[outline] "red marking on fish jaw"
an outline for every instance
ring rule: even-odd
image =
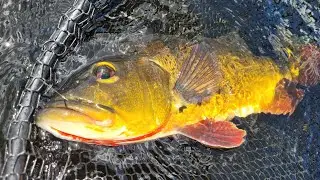
[[[301,55],[300,70],[298,80],[302,85],[311,85],[311,86],[315,85],[320,82],[320,48],[315,45],[309,44],[307,45],[302,47],[301,50]]]
[[[97,140],[85,138],[77,136],[63,132],[56,129],[55,129],[61,136],[69,138],[74,141],[75,141],[91,144],[106,145],[111,146],[116,146],[120,145],[118,144],[114,141],[110,140],[106,140],[105,139],[104,144],[103,144],[99,141]]]
[[[55,129],[61,136],[70,138],[75,141],[91,144],[103,145],[108,146],[118,146],[124,144],[128,144],[141,141],[146,140],[151,137],[155,135],[160,132],[165,127],[168,122],[169,119],[162,124],[154,130],[150,132],[143,135],[131,138],[114,140],[108,139],[101,140],[85,138],[77,136],[60,131],[56,129]]]
[[[240,146],[244,141],[244,137],[246,136],[246,131],[243,130],[236,127],[236,125],[231,122],[227,121],[219,121],[215,122],[209,119],[205,120],[203,120],[195,124],[190,125],[186,126],[183,128],[179,129],[179,132],[183,135],[184,135],[211,147],[226,148],[231,148]]]

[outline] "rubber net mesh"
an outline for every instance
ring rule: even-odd
[[[235,118],[234,122],[241,128],[246,129],[248,134],[246,143],[238,148],[227,150],[211,149],[185,137],[179,136],[170,137],[138,144],[115,147],[108,147],[89,145],[61,140],[47,134],[33,126],[30,140],[27,144],[28,155],[25,173],[31,179],[168,179],[316,179],[320,178],[320,159],[319,155],[320,147],[320,86],[310,89],[292,116],[253,115],[244,119]],[[126,2],[107,18],[89,39],[81,44],[76,52],[66,57],[64,62],[57,66],[57,83],[78,68],[87,63],[98,54],[127,54],[142,46],[154,33],[172,37],[181,37],[191,40],[195,37],[217,37],[236,30],[245,40],[251,51],[257,55],[276,57],[272,44],[268,40],[269,34],[276,34],[276,27],[283,29],[283,32],[296,35],[302,38],[309,38],[319,42],[319,2],[301,1],[296,3],[271,1],[219,1],[201,0],[189,1],[152,0],[148,1],[130,1]],[[0,128],[6,129],[14,112],[14,106],[22,86],[36,58],[39,54],[41,45],[48,39],[58,23],[60,15],[68,10],[72,2],[60,0],[40,1],[0,1],[0,117]],[[3,136],[0,135],[0,167],[6,161]]]

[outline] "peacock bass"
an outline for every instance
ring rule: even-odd
[[[206,41],[197,44],[177,43],[175,47],[170,48],[160,41],[153,42],[143,50],[139,54],[134,60],[119,58],[102,59],[84,68],[63,86],[68,88],[61,92],[63,98],[56,97],[36,114],[36,124],[43,129],[62,139],[88,143],[112,146],[146,141],[176,134],[181,134],[210,147],[225,148],[239,147],[243,142],[247,132],[238,128],[231,121],[235,116],[244,117],[254,113],[291,114],[303,97],[304,91],[298,88],[296,84],[309,85],[314,85],[320,81],[320,51],[315,45],[308,45],[299,49],[299,56],[294,56],[290,49],[285,49],[290,61],[286,68],[280,68],[271,58],[254,56],[249,50],[237,50],[240,45],[216,40]]]

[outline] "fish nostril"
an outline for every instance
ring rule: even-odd
[[[64,101],[64,104],[66,108],[68,108],[67,104],[67,100],[66,99],[62,100]]]
[[[188,108],[186,106],[183,106],[179,107],[179,113],[181,113],[185,110],[184,109]]]

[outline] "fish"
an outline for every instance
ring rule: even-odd
[[[99,145],[114,146],[144,142],[178,134],[195,140],[206,146],[214,148],[233,148],[238,147],[245,142],[246,131],[239,128],[231,121],[234,117],[246,117],[252,114],[265,113],[277,115],[291,115],[304,95],[304,90],[298,86],[316,85],[320,80],[320,49],[315,45],[308,45],[301,48],[294,54],[288,47],[283,50],[288,56],[287,66],[279,66],[272,58],[256,56],[247,49],[240,37],[228,38],[223,38],[207,39],[194,44],[180,41],[170,46],[160,40],[153,41],[135,56],[125,57],[110,57],[102,58],[82,69],[73,75],[63,84],[63,88],[58,95],[36,113],[35,125],[61,139]]]

